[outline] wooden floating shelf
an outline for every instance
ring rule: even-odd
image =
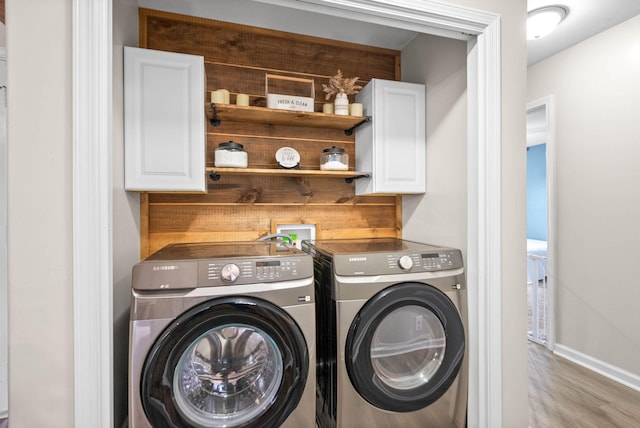
[[[336,178],[342,178],[349,182],[355,179],[369,177],[369,174],[360,172],[346,170],[344,171],[306,170],[302,169],[270,169],[248,168],[223,168],[207,167],[206,170],[211,179],[218,180],[221,175],[260,175],[298,177],[313,177]]]
[[[369,116],[347,116],[331,114],[327,114],[319,112],[309,112],[288,110],[274,109],[262,107],[246,106],[240,106],[232,104],[217,104],[205,103],[205,110],[208,118],[215,127],[221,121],[261,123],[276,125],[282,125],[334,129],[351,131],[358,126],[371,120]]]

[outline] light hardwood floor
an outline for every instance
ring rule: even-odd
[[[629,388],[562,358],[556,356],[541,345],[529,341],[529,368],[530,428],[633,428],[640,427],[640,392]]]

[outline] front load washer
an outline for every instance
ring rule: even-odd
[[[458,249],[438,247],[397,239],[371,239],[303,241],[303,249],[313,256],[316,287],[317,424],[321,427],[418,427],[425,428],[464,427],[466,422],[467,379],[465,335],[467,315],[467,305],[462,255]]]
[[[315,427],[315,319],[313,265],[311,257],[299,250],[281,243],[255,242],[170,244],[133,267],[130,333],[129,398],[129,423],[132,428],[165,427]]]

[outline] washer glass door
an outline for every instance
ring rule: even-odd
[[[262,330],[243,324],[226,324],[212,328],[206,332],[184,351],[176,366],[173,381],[173,388],[177,410],[188,420],[193,421],[203,426],[214,424],[219,425],[241,425],[251,421],[261,414],[269,403],[273,402],[283,378],[282,355],[272,338]]]
[[[454,381],[462,365],[465,351],[465,338],[464,327],[457,308],[447,296],[436,288],[422,283],[407,282],[390,286],[369,299],[354,318],[347,336],[345,350],[345,364],[351,382],[358,393],[371,404],[381,409],[397,412],[407,412],[421,409],[431,404],[444,395]]]
[[[158,338],[149,351],[142,370],[140,397],[147,418],[152,426],[195,427],[280,426],[301,401],[309,369],[309,356],[304,336],[297,324],[285,310],[261,299],[245,296],[228,296],[207,301],[193,308],[174,320]]]

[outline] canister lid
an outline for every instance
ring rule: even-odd
[[[218,145],[219,149],[235,151],[244,151],[243,145],[232,141],[227,141],[229,142],[223,142]]]
[[[323,153],[334,154],[341,154],[345,153],[345,150],[343,148],[339,148],[335,146],[330,147],[332,148],[327,148],[323,150]]]

